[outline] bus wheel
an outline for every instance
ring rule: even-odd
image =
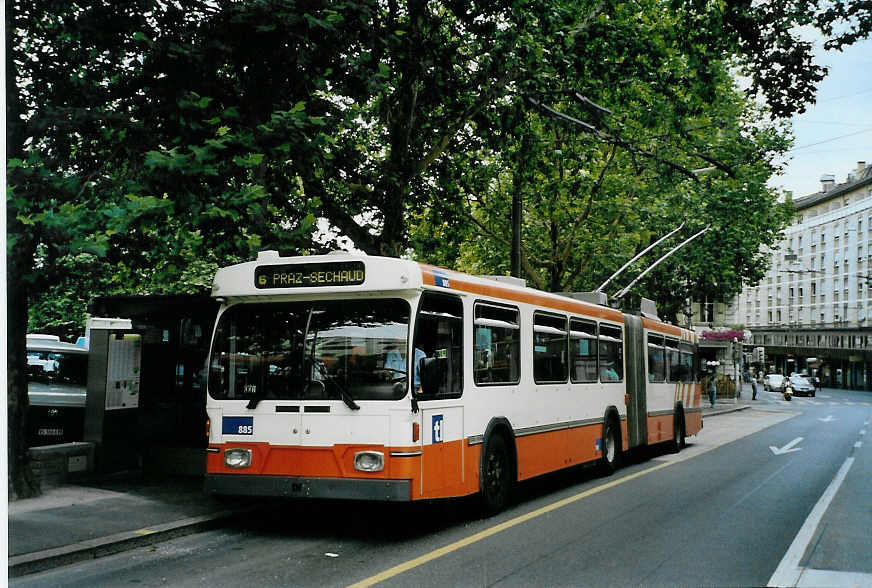
[[[507,505],[512,484],[510,455],[503,435],[496,434],[489,438],[484,447],[481,470],[481,499],[483,514],[488,517],[499,512]]]
[[[609,417],[604,423],[602,443],[603,445],[603,454],[600,467],[604,475],[611,475],[616,470],[618,466],[620,447],[620,440],[617,426],[613,418]]]
[[[686,446],[684,422],[683,414],[678,408],[674,414],[673,431],[673,439],[670,443],[670,453],[678,453]]]

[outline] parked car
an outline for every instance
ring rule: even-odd
[[[82,347],[60,341],[58,336],[35,334],[28,334],[26,343],[27,355],[27,380],[29,401],[28,426],[28,444],[32,447],[83,440],[87,377],[88,351]]]
[[[786,384],[786,380],[782,374],[767,374],[764,379],[764,390],[768,390],[778,392],[783,392]]]
[[[814,397],[816,393],[814,385],[806,378],[800,375],[797,374],[790,376],[789,381],[790,385],[793,390],[793,395],[798,396],[809,396]]]

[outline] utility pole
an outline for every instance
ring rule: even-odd
[[[511,222],[512,227],[511,262],[511,276],[521,278],[521,233],[522,201],[520,183],[517,183],[513,191],[512,200]]]
[[[513,185],[511,217],[512,237],[510,260],[510,272],[512,277],[521,278],[521,245],[522,223],[522,194],[528,178],[527,170],[529,164],[530,138],[529,131],[525,123],[522,136],[520,148],[515,163],[515,173]]]

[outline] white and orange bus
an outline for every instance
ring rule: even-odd
[[[645,315],[627,314],[607,306],[527,288],[519,280],[476,277],[407,260],[346,254],[286,258],[267,250],[254,261],[218,270],[212,294],[222,303],[213,337],[209,361],[207,404],[209,439],[205,487],[208,493],[224,494],[405,501],[479,494],[486,513],[501,510],[514,483],[578,464],[597,462],[610,473],[625,450],[666,442],[677,450],[702,428],[700,385],[695,382],[695,334]]]

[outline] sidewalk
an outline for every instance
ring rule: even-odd
[[[742,386],[741,397],[737,399],[717,399],[714,407],[710,405],[708,394],[704,393],[702,397],[704,419],[710,417],[739,411],[747,409],[752,406],[752,390],[751,385],[746,383]],[[758,399],[761,398],[762,391],[762,385],[758,385]]]
[[[251,508],[243,499],[220,499],[206,495],[202,489],[202,479],[198,477],[173,477],[158,481],[144,480],[139,473],[122,473],[54,487],[44,487],[42,496],[8,503],[9,544],[8,549],[8,577],[15,577],[152,544],[172,538],[205,530],[224,520]]]
[[[9,546],[8,577],[16,577],[144,546],[215,527],[225,520],[254,508],[250,500],[243,498],[218,498],[204,494],[200,477],[172,477],[158,481],[145,479],[138,473],[123,473],[117,475],[98,477],[55,487],[44,487],[42,496],[8,503]],[[749,408],[751,401],[750,387],[736,403],[718,402],[713,409],[706,401],[702,415],[707,418]]]

